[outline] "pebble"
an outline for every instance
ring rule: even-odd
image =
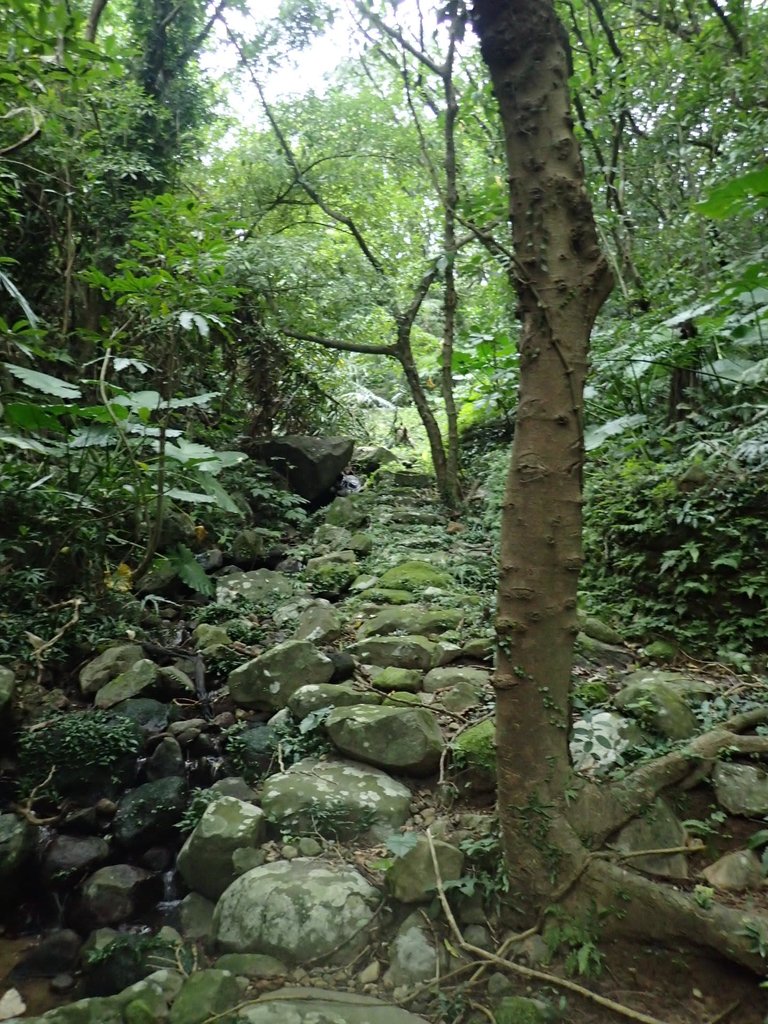
[[[295,846],[287,844],[282,846],[281,851],[282,857],[287,860],[292,860],[300,856],[300,850]]]
[[[358,982],[362,985],[367,985],[372,984],[378,981],[381,974],[381,966],[378,961],[374,961],[358,973]]]
[[[71,991],[75,988],[76,982],[75,978],[69,974],[58,974],[50,980],[49,987],[51,992],[57,994],[65,994]]]

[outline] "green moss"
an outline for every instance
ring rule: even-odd
[[[495,734],[495,720],[487,719],[468,728],[457,737],[453,744],[454,760],[458,767],[466,767],[478,769],[495,774],[496,757]]]

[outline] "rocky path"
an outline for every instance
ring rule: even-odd
[[[467,998],[457,984],[474,969],[449,935],[435,897],[436,863],[466,943],[489,951],[503,945],[505,888],[492,812],[494,781],[491,601],[493,557],[480,529],[447,520],[417,474],[402,473],[383,486],[336,500],[307,543],[286,554],[278,569],[217,568],[215,603],[188,613],[191,641],[175,642],[183,632],[177,618],[150,643],[116,642],[84,666],[68,712],[27,733],[17,768],[26,798],[0,817],[0,885],[30,894],[45,888],[48,926],[29,951],[19,952],[0,992],[0,1020],[44,1020],[52,1024],[203,1024],[204,1020],[224,1024],[415,1024],[420,1021],[527,1024],[558,1019],[553,991],[521,994],[504,971],[487,970]],[[585,620],[576,690],[575,763],[586,772],[615,769],[638,744],[690,737],[698,728],[697,708],[714,697],[719,682],[656,670],[628,671],[632,656],[602,624]],[[683,847],[690,838],[672,807],[660,801],[654,814],[629,825],[615,840],[620,851]],[[714,774],[715,797],[730,815],[768,814],[768,801],[748,766],[721,764]],[[735,889],[763,884],[756,854],[743,848],[707,865],[706,884]],[[636,863],[656,875],[687,880],[691,859],[680,853]],[[25,999],[34,1010],[42,983],[64,1001],[40,1017],[20,1016]],[[513,951],[520,963],[541,964],[548,951],[535,935]],[[173,605],[154,595],[157,612],[171,617]]]

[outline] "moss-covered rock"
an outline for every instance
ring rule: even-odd
[[[422,593],[426,588],[450,589],[454,582],[450,574],[438,568],[427,562],[416,560],[409,560],[401,563],[386,571],[381,577],[379,583],[380,587],[408,591],[412,593]]]
[[[462,782],[472,790],[485,791],[495,788],[496,782],[496,761],[495,720],[487,719],[470,726],[458,735],[452,744],[454,764],[462,774]]]

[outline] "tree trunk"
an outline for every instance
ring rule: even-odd
[[[514,442],[503,509],[497,627],[498,655],[495,685],[497,696],[498,795],[503,844],[521,917],[536,917],[562,882],[579,870],[586,852],[565,819],[566,800],[571,774],[568,749],[570,676],[576,627],[577,581],[582,558],[581,523],[583,436],[583,392],[590,334],[595,317],[611,289],[612,276],[599,247],[570,110],[568,42],[550,0],[474,0],[473,20],[499,105],[505,135],[518,297],[522,320],[520,340],[520,391]]]

